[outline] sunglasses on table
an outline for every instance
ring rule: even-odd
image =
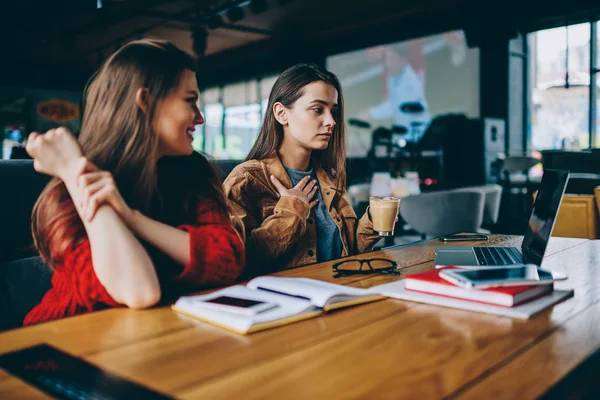
[[[335,274],[333,277],[336,278],[360,274],[366,274],[375,273],[399,275],[401,273],[397,269],[397,264],[395,261],[381,258],[374,258],[372,259],[344,260],[333,265],[332,267]]]

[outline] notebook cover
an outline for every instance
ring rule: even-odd
[[[406,289],[420,292],[429,293],[472,301],[481,302],[491,304],[501,304],[507,306],[512,306],[523,302],[547,293],[551,291],[552,285],[533,285],[511,286],[481,289],[473,289],[463,288],[448,281],[439,276],[440,269],[435,269],[408,276],[404,280],[406,283]],[[418,283],[427,283],[428,289],[411,287],[411,281]],[[452,290],[452,294],[448,293],[444,288],[448,288]],[[533,292],[531,296],[528,296],[527,292]],[[492,294],[486,298],[485,294]],[[504,300],[494,300],[494,297],[500,299]],[[483,295],[477,299],[478,294]],[[447,268],[453,270],[457,268]],[[462,296],[463,292],[466,296]]]

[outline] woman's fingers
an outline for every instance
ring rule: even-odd
[[[110,178],[110,173],[103,171],[98,171],[96,172],[87,172],[82,173],[79,177],[79,181],[78,183],[80,187],[85,187],[89,185],[102,179]],[[88,167],[84,164],[83,169]]]
[[[33,144],[34,140],[38,137],[39,133],[37,132],[31,132],[28,137],[26,141],[26,147],[32,144]]]
[[[308,194],[312,192],[316,186],[316,180],[312,180],[308,183],[307,183],[303,190],[304,192]]]
[[[96,193],[110,183],[110,181],[107,177],[103,179],[97,180],[88,184],[84,187],[82,191],[81,206],[84,211],[90,198]]]
[[[33,158],[35,158],[35,152],[38,142],[37,144],[36,140],[40,134],[36,132],[31,132],[27,139],[25,149],[26,147],[26,152]]]
[[[111,187],[104,185],[103,187],[92,195],[87,202],[85,209],[85,217],[89,223],[92,221],[98,208],[106,202],[108,201],[112,193]]]
[[[295,185],[294,189],[304,190],[309,182],[309,181],[311,178],[310,176],[306,176],[301,180],[300,180],[296,186]]]
[[[287,189],[275,176],[271,175],[271,180],[275,186],[278,191],[280,196],[286,196],[295,197],[310,205],[312,207],[314,206],[311,200],[315,195],[318,188],[316,180],[311,180],[311,176],[306,176],[299,181],[292,189]]]
[[[315,206],[318,202],[318,198],[314,200],[309,203],[309,205],[311,209],[315,207]]]
[[[55,134],[58,135],[72,135],[70,131],[66,128],[62,126],[55,129]]]
[[[38,159],[39,154],[43,152],[42,148],[44,139],[43,135],[41,135],[37,132],[33,132],[28,136],[26,144],[25,149],[28,155],[33,158],[34,162],[33,165],[36,172],[46,173],[44,166]]]
[[[304,193],[306,197],[306,202],[310,204],[311,204],[311,200],[314,199],[316,194],[317,194],[318,188],[317,182],[314,179],[312,182],[308,184],[304,191]]]
[[[106,171],[100,171],[84,174],[81,178],[81,193],[80,214],[84,220],[91,221],[94,217],[98,209],[104,204],[109,205],[123,218],[130,216],[131,210],[124,201],[119,192],[115,182],[111,173]]]

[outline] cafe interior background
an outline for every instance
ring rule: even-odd
[[[193,146],[216,161],[223,177],[246,156],[259,131],[271,87],[281,71],[297,62],[314,62],[334,72],[341,82],[346,100],[348,194],[357,213],[365,212],[369,195],[393,195],[414,203],[445,205],[440,226],[423,228],[417,215],[401,215],[394,235],[380,245],[401,244],[445,233],[451,222],[456,192],[475,188],[485,193],[485,208],[474,210],[473,218],[460,230],[523,235],[544,168],[570,169],[571,177],[555,229],[555,236],[598,238],[598,212],[593,189],[600,184],[598,99],[599,33],[597,27],[599,5],[588,1],[556,1],[494,2],[484,5],[471,0],[385,1],[252,0],[162,1],[115,0],[26,2],[0,6],[5,17],[0,25],[0,41],[4,58],[0,66],[0,144],[2,159],[28,158],[22,147],[28,133],[65,125],[76,134],[80,126],[82,92],[88,79],[108,56],[127,41],[147,37],[167,39],[198,58],[199,106],[207,122],[195,130]],[[589,208],[580,217],[577,200],[588,199]],[[10,193],[9,185],[0,183],[0,193]]]

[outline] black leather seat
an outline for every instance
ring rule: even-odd
[[[50,177],[39,173],[34,170],[32,160],[0,160],[0,264],[13,260],[38,254],[33,247],[31,231],[31,214],[33,206],[44,187],[50,181]]]

